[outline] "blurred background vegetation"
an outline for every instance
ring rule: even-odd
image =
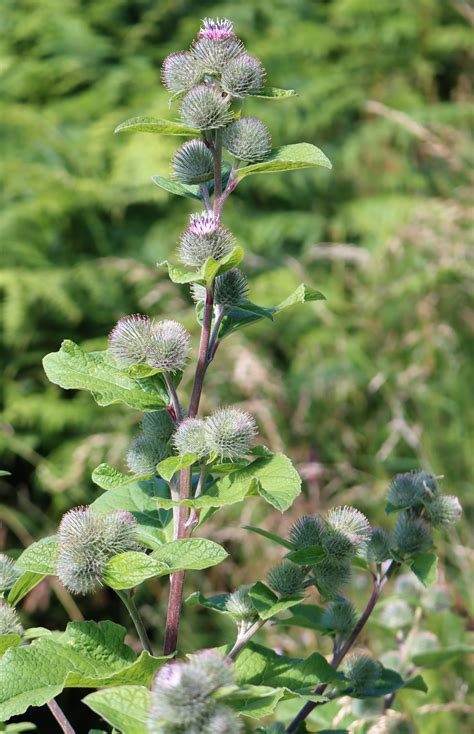
[[[169,160],[180,141],[146,135],[114,137],[112,131],[121,120],[137,115],[174,116],[158,75],[166,54],[187,47],[204,15],[230,17],[250,51],[263,60],[270,84],[296,89],[299,96],[287,101],[252,101],[247,108],[269,124],[275,146],[305,140],[324,149],[335,169],[248,178],[229,202],[224,221],[250,253],[245,263],[254,302],[271,305],[283,299],[301,279],[324,292],[327,299],[238,334],[225,342],[209,375],[204,409],[234,401],[256,414],[263,442],[292,456],[305,480],[304,495],[284,519],[255,502],[213,518],[207,534],[228,546],[233,560],[209,572],[188,578],[189,590],[221,591],[262,577],[279,554],[238,528],[246,521],[283,532],[297,515],[333,504],[354,503],[374,522],[384,523],[383,494],[392,473],[419,467],[444,475],[444,489],[459,495],[465,508],[464,523],[445,545],[437,590],[448,604],[424,609],[424,624],[446,644],[458,644],[472,623],[472,552],[468,548],[473,479],[472,342],[474,324],[472,194],[472,78],[474,5],[468,0],[240,0],[215,3],[180,0],[3,0],[0,23],[2,198],[0,218],[3,370],[2,467],[13,473],[0,484],[0,548],[19,548],[52,531],[64,510],[98,496],[89,474],[103,460],[121,468],[130,437],[136,434],[140,417],[119,406],[100,409],[86,393],[64,393],[47,382],[40,359],[68,336],[87,348],[105,348],[107,334],[121,315],[138,312],[178,318],[198,334],[188,291],[173,286],[155,264],[171,254],[192,204],[153,187],[150,176],[169,173]],[[421,733],[470,732],[466,664],[457,661],[427,675],[431,693],[400,696],[400,707],[414,715]],[[27,599],[23,610],[33,624],[64,626],[66,616],[122,619],[113,598],[106,592],[77,605],[59,586],[42,583]],[[194,607],[185,613],[182,648],[222,643],[232,632]],[[142,611],[161,637],[166,588],[158,582],[143,592]],[[272,644],[293,655],[315,645],[312,633],[270,632]],[[375,652],[395,646],[396,632],[380,620],[371,630]]]

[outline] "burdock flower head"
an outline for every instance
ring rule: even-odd
[[[156,465],[168,456],[167,444],[157,436],[142,434],[133,440],[127,452],[127,466],[134,475],[156,474]]]
[[[114,358],[126,366],[129,366],[145,362],[147,354],[147,350],[152,338],[152,322],[148,317],[140,315],[131,315],[120,319],[110,334],[109,339],[109,349]]]
[[[361,692],[365,688],[376,682],[380,677],[383,669],[381,664],[377,661],[366,655],[354,653],[346,660],[344,671],[348,680],[355,692]]]
[[[205,434],[208,448],[222,459],[235,459],[244,457],[248,453],[252,441],[257,432],[255,421],[250,414],[235,408],[221,408],[205,420]]]
[[[230,20],[223,18],[206,18],[202,20],[202,25],[198,33],[198,38],[200,39],[205,38],[218,41],[232,39],[236,38],[233,28],[233,24]]]
[[[129,550],[137,550],[136,533],[136,521],[130,513],[123,511],[115,511],[106,515],[94,514],[90,508],[80,507],[71,510],[62,517],[58,533],[58,555],[57,570],[60,580],[68,590],[75,594],[85,594],[95,592],[102,584],[102,577],[107,561],[114,556]]]
[[[235,35],[231,21],[224,19],[216,19],[206,18],[198,34],[198,38],[194,43],[192,49],[193,54],[207,74],[216,75],[220,74],[227,63],[231,60],[243,54],[245,51],[243,44]]]
[[[250,586],[243,586],[228,596],[225,606],[226,610],[231,616],[237,624],[249,624],[253,622],[257,619],[258,615],[257,611],[249,594]]]
[[[171,53],[164,61],[162,66],[161,75],[164,86],[171,92],[176,93],[187,91],[198,84],[201,80],[203,74],[202,67],[198,59],[189,51]]]
[[[177,180],[187,184],[195,184],[207,181],[212,178],[214,174],[213,159],[212,155],[208,147],[200,140],[190,140],[178,149],[172,161],[173,174]]]
[[[168,373],[174,373],[181,370],[185,367],[188,358],[190,347],[190,334],[180,323],[172,320],[165,320],[157,322],[153,325],[152,336],[153,337],[148,346],[146,360],[147,364]]]
[[[424,520],[420,518],[414,517],[405,512],[401,512],[398,517],[391,534],[391,543],[392,547],[401,553],[410,555],[428,550],[433,545],[432,532],[430,525]]]
[[[301,593],[304,588],[304,580],[305,574],[301,567],[289,561],[283,561],[282,563],[272,568],[268,574],[267,578],[269,586],[282,597],[289,597]]]
[[[18,635],[22,633],[22,627],[17,613],[14,608],[0,600],[0,635]]]
[[[221,85],[224,90],[233,97],[243,97],[256,94],[262,89],[265,77],[265,71],[259,60],[253,56],[247,54],[242,54],[228,62],[223,69],[221,77]]]
[[[294,523],[289,532],[289,541],[298,549],[320,545],[323,532],[325,528],[324,520],[318,515],[302,516]]]
[[[369,522],[363,513],[352,507],[345,506],[331,509],[326,516],[326,530],[323,537],[323,545],[331,557],[333,552],[336,559],[338,555],[336,548],[339,548],[341,554],[340,558],[352,555],[360,549],[366,546],[371,534],[371,530]]]
[[[164,724],[172,723],[176,725],[178,731],[187,731],[190,726],[199,734],[208,734],[210,730],[208,726],[209,722],[221,709],[213,695],[221,688],[232,684],[233,678],[230,666],[222,656],[212,651],[204,651],[193,656],[188,663],[178,662],[165,665],[158,673],[155,679],[152,692],[152,702],[149,718],[149,730],[151,734],[161,734]],[[228,731],[232,734],[235,729],[223,729],[224,734]]]
[[[237,306],[242,303],[247,299],[248,291],[248,282],[246,276],[238,268],[234,268],[216,277],[214,283],[214,305],[227,309]],[[192,296],[196,303],[205,302],[206,290],[203,286],[194,283],[191,287]]]
[[[231,233],[221,225],[219,221],[210,213],[204,213],[191,215],[190,222],[180,237],[179,250],[180,259],[187,265],[199,267],[205,263],[208,258],[220,260],[231,252],[234,246],[234,239]]]
[[[198,458],[202,458],[209,453],[205,432],[205,421],[199,418],[191,418],[187,417],[182,421],[173,436],[173,442],[175,449],[179,455],[192,454],[196,455]]]
[[[224,130],[223,137],[223,144],[226,149],[239,160],[254,162],[259,161],[267,157],[271,150],[271,135],[266,125],[260,119],[253,117],[244,117],[235,121]]]
[[[19,577],[19,573],[15,569],[14,561],[5,554],[0,554],[0,592],[8,590],[13,586]]]
[[[232,118],[232,114],[230,111],[230,103],[217,88],[205,84],[201,84],[192,88],[185,96],[182,101],[180,109],[180,113],[183,123],[193,128],[200,130],[207,130],[221,128],[228,124]]]

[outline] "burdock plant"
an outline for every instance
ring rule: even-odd
[[[110,332],[108,350],[88,353],[69,340],[43,361],[49,380],[63,388],[88,390],[102,407],[119,402],[145,415],[119,469],[103,463],[94,470],[91,480],[105,491],[88,507],[77,507],[64,514],[57,534],[30,545],[15,563],[7,556],[0,557],[0,653],[9,648],[0,664],[0,722],[22,713],[30,706],[48,705],[62,731],[71,734],[75,731],[54,698],[66,687],[97,688],[83,700],[116,731],[125,734],[238,734],[252,731],[275,734],[307,731],[305,721],[313,709],[344,697],[382,699],[379,718],[369,731],[408,731],[412,724],[390,711],[399,688],[426,689],[414,657],[409,671],[392,671],[370,655],[353,653],[386,584],[402,570],[427,584],[435,577],[434,533],[452,525],[461,514],[457,498],[441,494],[436,477],[423,471],[397,476],[388,489],[387,512],[399,515],[391,528],[371,528],[368,518],[354,507],[342,506],[298,518],[285,539],[258,527],[247,527],[283,549],[281,561],[269,568],[265,558],[252,558],[246,585],[206,599],[198,589],[187,601],[229,617],[237,631],[227,644],[208,651],[185,650],[179,637],[185,571],[201,571],[226,559],[228,551],[206,535],[205,522],[223,507],[258,498],[280,512],[288,510],[300,492],[301,481],[289,458],[258,444],[257,423],[251,414],[233,405],[216,406],[208,415],[199,412],[206,374],[217,358],[222,340],[258,321],[270,321],[295,305],[324,299],[319,292],[303,284],[268,307],[251,301],[242,248],[223,220],[228,197],[252,175],[331,165],[323,152],[310,143],[299,143],[273,148],[270,130],[259,118],[243,114],[246,100],[289,100],[295,93],[266,85],[263,63],[247,52],[228,19],[205,19],[190,49],[170,54],[163,63],[162,77],[178,119],[135,118],[118,125],[116,132],[139,132],[187,137],[172,157],[170,177],[153,176],[156,186],[192,201],[196,209],[184,226],[175,254],[164,264],[172,281],[190,289],[200,333],[196,356],[192,336],[181,323],[164,315],[124,315]],[[111,621],[74,621],[61,634],[44,629],[23,631],[15,606],[47,575],[57,576],[65,591],[76,596],[95,595],[93,610],[110,588],[116,591],[128,610],[139,639],[124,645],[125,629]],[[302,660],[288,656],[252,639],[267,624],[276,629],[309,628]],[[166,616],[159,617],[149,606],[145,624],[140,612],[141,587],[161,577],[170,577]],[[365,607],[359,610],[350,598],[353,573],[365,575],[372,588]],[[185,370],[195,373],[193,379],[181,380]],[[261,567],[265,580],[254,578]],[[155,654],[161,641],[164,654]]]

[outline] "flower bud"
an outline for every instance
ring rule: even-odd
[[[326,522],[329,528],[334,531],[345,535],[351,542],[355,550],[365,545],[370,537],[371,531],[369,522],[363,513],[352,507],[345,506],[331,509],[326,516]]]
[[[168,442],[172,435],[174,430],[174,425],[171,417],[167,410],[145,412],[142,423],[142,429],[144,434],[149,437],[159,439],[164,443]]]
[[[230,101],[225,99],[220,91],[214,87],[203,85],[199,85],[191,89],[185,96],[182,101],[180,109],[180,113],[183,123],[193,128],[201,130],[207,130],[221,128],[228,124],[232,118],[232,114],[230,111]]]
[[[227,62],[223,70],[221,77],[221,86],[227,93],[234,97],[243,97],[257,94],[263,87],[265,76],[265,71],[259,60],[253,56],[247,54],[243,54]]]
[[[174,662],[162,667],[155,678],[152,691],[152,703],[149,720],[149,734],[161,734],[161,725],[167,722],[186,727],[194,726],[197,731],[208,731],[204,727],[210,717],[216,710],[216,702],[212,696],[220,687],[231,685],[233,679],[231,669],[223,657],[211,650],[194,655],[188,663]]]
[[[109,339],[109,348],[111,353],[116,360],[128,366],[145,362],[147,354],[147,349],[152,338],[152,322],[148,317],[139,315],[132,315],[120,319],[110,334]]]
[[[178,93],[187,91],[200,83],[203,75],[203,71],[202,66],[194,54],[188,51],[184,51],[170,54],[163,62],[161,74],[162,81],[165,87],[172,93]]]
[[[232,617],[236,623],[252,623],[257,619],[258,615],[249,593],[250,586],[244,586],[229,595],[225,606],[226,610]]]
[[[58,533],[58,555],[57,572],[62,584],[74,594],[86,594],[95,591],[102,584],[102,575],[106,562],[115,555],[130,550],[136,550],[136,522],[129,512],[117,511],[104,515],[96,515],[88,507],[79,507],[71,510],[62,517]]]
[[[436,482],[433,476],[423,472],[410,472],[397,475],[393,480],[389,488],[386,501],[396,509],[417,508],[422,507],[424,500],[432,495],[436,492]]]
[[[366,556],[369,561],[373,561],[377,563],[383,562],[391,557],[390,550],[390,541],[388,533],[382,528],[373,528],[371,534],[371,535],[366,548]]]
[[[156,467],[168,454],[166,443],[157,438],[142,434],[133,440],[129,448],[127,454],[127,464],[130,471],[135,475],[156,474]]]
[[[404,554],[411,555],[416,553],[425,551],[432,546],[432,532],[429,524],[420,518],[411,517],[408,513],[404,512],[399,514],[391,535],[391,543],[392,547]]]
[[[337,561],[327,558],[322,561],[313,567],[313,572],[315,579],[315,583],[320,593],[324,598],[331,599],[338,595],[351,578],[351,568],[349,563]]]
[[[203,19],[203,23],[198,34],[199,39],[205,38],[215,40],[222,40],[235,39],[236,37],[233,29],[233,25],[230,20],[223,18],[217,18],[215,19],[206,17],[208,18]]]
[[[209,449],[222,459],[235,459],[243,457],[248,453],[251,443],[257,432],[256,424],[252,416],[248,413],[235,408],[221,408],[205,420],[205,431],[206,441]]]
[[[214,304],[228,309],[237,306],[246,300],[248,293],[248,282],[246,277],[238,268],[234,268],[215,278],[214,285]],[[197,303],[204,302],[206,295],[206,288],[197,284],[192,284],[191,291],[193,298]]]
[[[245,49],[241,41],[234,35],[233,37],[223,38],[212,38],[208,36],[199,38],[193,45],[192,52],[198,63],[205,73],[213,76],[220,75],[227,64],[244,53]]]
[[[198,267],[202,266],[209,257],[219,261],[231,252],[234,246],[234,239],[231,233],[221,225],[219,221],[211,214],[204,213],[192,215],[188,226],[181,235],[179,246],[179,253],[181,261],[187,265]]]
[[[214,165],[212,153],[202,140],[190,140],[178,149],[173,158],[172,165],[174,177],[180,182],[188,184],[196,184],[207,181],[213,178],[214,174]]]
[[[23,630],[16,610],[11,606],[5,603],[0,600],[0,635],[20,635]]]
[[[339,530],[335,530],[329,526],[327,526],[323,534],[321,544],[327,555],[331,560],[338,561],[344,561],[352,559],[356,552],[357,547],[349,536]]]
[[[153,325],[152,334],[152,339],[148,345],[146,359],[147,363],[151,366],[169,373],[174,373],[184,369],[188,358],[190,347],[190,335],[183,325],[178,322],[170,320],[163,320]]]
[[[373,684],[380,678],[383,669],[381,664],[370,657],[365,655],[354,654],[347,658],[344,668],[345,675],[356,693]]]
[[[325,524],[323,519],[318,515],[312,516],[304,516],[298,519],[291,528],[289,532],[289,539],[296,549],[306,548],[312,546],[320,546]]]
[[[205,424],[203,420],[198,418],[185,418],[180,424],[174,434],[173,439],[173,444],[177,453],[183,455],[188,453],[195,454],[198,458],[202,458],[208,455],[209,451],[206,440],[205,431]]]
[[[458,521],[462,513],[462,508],[458,499],[456,496],[440,495],[436,495],[433,500],[426,505],[430,523],[435,527],[449,527]]]
[[[14,561],[5,554],[0,554],[0,592],[9,590],[16,582],[20,574],[16,571]]]
[[[413,723],[406,717],[394,711],[387,711],[383,717],[368,730],[367,734],[417,734],[417,729]]]
[[[234,156],[240,160],[252,162],[260,161],[266,158],[271,151],[271,135],[266,125],[260,119],[253,117],[243,117],[235,121],[224,130],[223,135],[223,146]]]
[[[305,574],[301,567],[289,561],[283,561],[282,563],[272,568],[268,574],[267,578],[269,586],[282,597],[289,597],[301,593],[304,589],[304,582]]]
[[[323,625],[330,633],[347,636],[353,629],[357,620],[357,615],[354,606],[349,600],[339,596],[325,607],[321,620]]]
[[[243,731],[243,725],[237,718],[235,713],[228,707],[223,705],[219,705],[209,718],[204,729],[203,727],[199,733],[200,734],[241,734]]]

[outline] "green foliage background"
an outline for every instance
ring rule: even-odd
[[[251,253],[245,262],[254,301],[272,306],[302,280],[326,293],[327,300],[242,333],[225,342],[207,382],[206,411],[221,402],[238,402],[257,415],[263,441],[273,449],[283,448],[295,460],[307,484],[293,514],[348,502],[356,504],[374,521],[383,522],[382,499],[390,474],[420,466],[445,475],[444,485],[462,498],[466,518],[472,517],[473,413],[469,409],[473,383],[472,332],[474,321],[472,278],[472,121],[472,5],[462,0],[243,0],[215,3],[175,0],[3,0],[1,22],[2,105],[0,115],[3,166],[0,222],[3,390],[2,465],[14,475],[1,485],[0,547],[20,546],[52,529],[65,508],[92,500],[96,493],[89,474],[103,460],[119,467],[139,417],[119,407],[99,409],[86,394],[64,394],[46,381],[40,359],[68,336],[88,348],[104,348],[107,333],[122,314],[142,312],[179,318],[196,333],[192,305],[185,289],[176,289],[154,265],[172,252],[191,205],[152,186],[150,176],[168,173],[175,140],[146,135],[113,137],[113,128],[125,118],[143,114],[172,117],[159,77],[160,63],[169,52],[186,47],[204,15],[229,16],[252,53],[264,60],[270,84],[297,89],[299,96],[285,102],[253,101],[248,109],[268,122],[275,146],[305,140],[321,147],[333,162],[334,170],[248,178],[231,199],[225,221]],[[236,562],[207,575],[204,590],[219,590],[260,577],[276,559],[237,528],[242,519],[234,512],[219,516],[209,534],[229,546]],[[459,616],[428,621],[445,642],[462,641],[473,607],[469,584],[468,522],[446,549],[440,582]],[[458,662],[430,675],[428,704],[459,703],[451,710],[420,715],[421,732],[469,731],[464,667]],[[26,610],[36,622],[64,624],[64,606],[74,616],[80,612],[58,586],[59,603],[46,585],[30,596]],[[254,503],[243,509],[244,520],[280,530],[290,524]],[[148,620],[159,625],[167,591],[157,584],[143,601]],[[82,609],[87,616],[118,615],[106,593]],[[201,616],[189,610],[182,643],[195,645]],[[292,652],[315,641],[280,636],[280,643]],[[219,634],[208,619],[198,645]],[[422,700],[414,695],[402,703],[413,710]]]

